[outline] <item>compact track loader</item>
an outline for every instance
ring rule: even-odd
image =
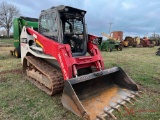
[[[88,120],[101,119],[105,119],[107,116],[116,119],[116,117],[112,114],[113,110],[117,110],[119,106],[123,105],[123,107],[126,102],[130,102],[130,100],[139,95],[138,88],[135,82],[119,67],[115,67],[108,69],[104,69],[104,62],[95,42],[97,40],[97,36],[92,35],[88,35],[86,31],[85,18],[86,11],[71,7],[60,5],[62,6],[53,7],[46,10],[42,10],[39,19],[39,28],[38,32],[31,28],[24,26],[22,30],[20,41],[21,41],[21,60],[23,64],[23,72],[27,79],[37,86],[39,88],[47,93],[47,94],[52,95],[59,93],[63,91],[62,98],[62,104],[68,109],[80,117]]]

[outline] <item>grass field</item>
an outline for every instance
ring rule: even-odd
[[[0,120],[33,120],[31,119],[40,120],[79,120],[79,118],[69,111],[62,106],[61,101],[61,94],[51,97],[47,95],[43,92],[37,88],[28,81],[24,79],[21,73],[21,69],[22,67],[20,59],[16,59],[9,54],[10,47],[0,47]],[[138,84],[140,88],[145,94],[141,94],[142,98],[138,98],[138,100],[133,107],[133,105],[127,104],[129,112],[121,107],[121,113],[114,112],[116,116],[120,119],[127,120],[144,120],[142,119],[151,120],[160,120],[160,61],[160,57],[155,55],[158,47],[152,48],[124,48],[123,51],[102,52],[103,57],[105,62],[105,67],[108,68],[115,66],[119,66],[123,68],[126,73],[128,73],[131,78]]]
[[[13,46],[13,41],[15,40],[11,39],[8,39],[0,38],[0,46],[4,46],[2,47],[7,46]]]

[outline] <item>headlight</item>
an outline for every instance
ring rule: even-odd
[[[92,43],[97,45],[98,43],[98,39],[96,38],[92,40]]]
[[[84,15],[84,12],[81,12],[82,15]]]
[[[66,12],[70,10],[67,8],[64,9]]]

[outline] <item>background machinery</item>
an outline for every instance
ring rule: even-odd
[[[140,44],[144,47],[154,47],[154,44],[152,40],[148,39],[148,37],[143,37],[143,39],[141,39]]]
[[[158,48],[158,50],[155,54],[159,56],[160,56],[160,48]]]
[[[134,37],[126,36],[124,41],[122,43],[124,47],[130,47],[128,46],[137,47],[141,47],[140,40],[140,38],[138,37]]]
[[[52,95],[63,91],[62,98],[61,100],[63,105],[78,116],[88,120],[99,119],[104,119],[108,117],[116,118],[112,113],[114,109],[118,109],[119,107],[132,99],[139,94],[138,88],[134,81],[119,67],[115,67],[108,69],[104,69],[104,62],[96,44],[94,44],[97,36],[92,35],[88,35],[86,32],[85,17],[86,11],[71,7],[67,6],[60,5],[46,10],[42,10],[39,19],[39,28],[38,32],[31,28],[24,26],[22,30],[21,37],[21,59],[23,66],[23,73],[29,81],[30,81],[39,88],[47,93],[47,94]]]
[[[38,29],[38,19],[34,18],[26,17],[22,16],[18,18],[16,18],[14,19],[13,24],[13,29],[14,41],[14,45],[15,49],[10,51],[11,55],[15,55],[18,59],[19,58],[21,54],[20,51],[20,36],[23,26],[33,27],[33,29],[37,31]]]
[[[106,40],[101,42],[101,44],[99,46],[100,50],[105,50],[110,52],[114,49],[121,51],[122,51],[122,47],[120,41],[116,40],[113,38],[104,33],[101,33],[102,35],[108,38],[110,38]]]
[[[123,42],[123,46],[126,47],[133,46],[137,43],[134,42],[134,38],[130,37],[131,36],[126,36],[124,41]]]
[[[154,33],[150,38],[149,36],[150,41],[155,45],[153,46],[160,46],[160,36],[159,35]]]

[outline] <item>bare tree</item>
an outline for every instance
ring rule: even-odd
[[[19,9],[15,6],[11,4],[7,4],[9,3],[3,1],[0,5],[0,27],[4,27],[5,28],[7,32],[7,36],[9,37],[10,28],[12,27],[13,21],[14,18],[19,16],[20,14],[20,13]]]
[[[4,36],[8,35],[7,34],[5,30],[0,30],[0,35]]]

